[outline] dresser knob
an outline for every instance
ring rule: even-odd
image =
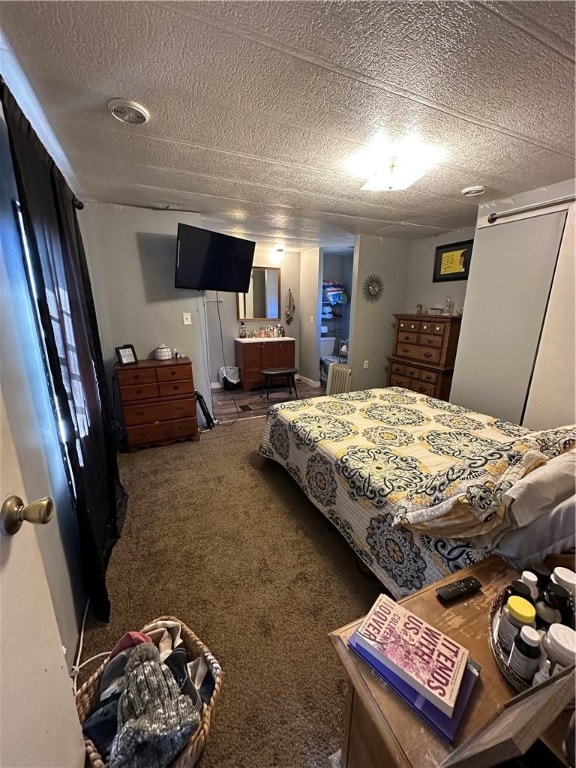
[[[172,376],[175,376],[176,375],[176,371],[174,370],[172,370],[171,373]]]
[[[427,339],[427,343],[429,344],[433,344],[433,343],[432,339]]]
[[[142,410],[137,410],[137,415],[141,416],[145,414],[145,410],[140,409]]]
[[[182,406],[176,406],[175,410],[178,411],[183,411],[184,409],[184,407]]]
[[[431,358],[433,356],[432,353],[431,353],[428,352],[424,354],[424,357],[429,358]]]
[[[401,351],[405,353],[408,353],[409,351],[409,349],[407,348],[402,348]]]

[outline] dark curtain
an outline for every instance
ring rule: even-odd
[[[29,267],[44,343],[48,384],[52,390],[64,461],[67,467],[71,497],[78,518],[85,585],[95,617],[102,621],[109,621],[110,607],[105,578],[107,564],[124,519],[127,497],[120,483],[112,425],[113,421],[89,276],[76,211],[81,206],[15,101],[4,81],[0,79],[0,95],[4,109],[29,255]]]

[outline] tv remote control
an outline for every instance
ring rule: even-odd
[[[436,589],[437,595],[442,602],[447,602],[462,596],[468,594],[478,591],[482,586],[481,582],[474,577],[468,577]]]

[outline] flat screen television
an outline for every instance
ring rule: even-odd
[[[178,223],[175,279],[175,287],[188,289],[246,293],[249,289],[255,246],[255,242],[219,233],[189,225]]]

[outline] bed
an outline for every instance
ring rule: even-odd
[[[282,465],[310,500],[340,532],[358,557],[396,599],[495,553],[501,555],[519,569],[542,560],[544,556],[574,550],[574,483],[576,431],[573,425],[538,432],[398,387],[359,391],[277,404],[269,409],[259,452]]]

